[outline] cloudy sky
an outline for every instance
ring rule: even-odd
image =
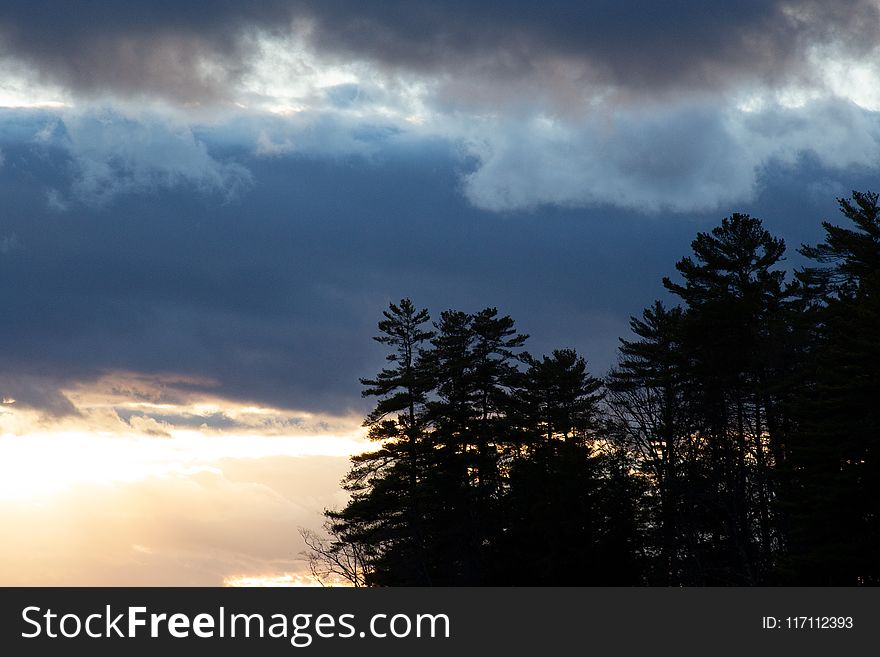
[[[299,581],[303,572],[297,527],[319,528],[321,509],[345,502],[338,486],[348,455],[363,448],[359,378],[377,371],[384,354],[369,338],[386,303],[407,296],[432,310],[495,307],[516,319],[534,353],[569,345],[583,352],[597,375],[609,368],[629,317],[664,293],[660,284],[695,236],[735,210],[752,213],[790,244],[789,265],[797,265],[796,246],[819,239],[821,218],[835,219],[835,197],[875,187],[880,162],[880,9],[875,0],[585,1],[529,3],[405,0],[376,3],[340,0],[55,2],[9,0],[0,9],[0,518],[0,583],[217,584],[243,577]]]

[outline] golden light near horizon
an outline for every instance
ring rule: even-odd
[[[231,576],[224,579],[224,586],[231,587],[246,587],[250,588],[259,587],[320,587],[324,585],[310,576],[297,573],[282,573],[284,574],[264,575],[247,575]]]
[[[155,382],[117,376],[100,380],[97,384],[62,391],[76,412],[54,419],[18,405],[13,398],[5,398],[0,417],[0,495],[7,498],[51,494],[80,482],[104,483],[199,471],[224,458],[260,458],[274,456],[324,456],[347,457],[366,449],[365,433],[355,418],[335,418],[227,400],[214,396],[192,394],[169,401],[150,389]]]
[[[352,455],[370,448],[358,418],[324,416],[176,390],[174,380],[115,374],[92,384],[76,386],[62,392],[75,411],[61,418],[43,415],[9,396],[0,407],[0,526],[14,529],[0,548],[0,583],[137,585],[152,583],[245,586],[314,586],[300,553],[298,527],[320,530],[323,509],[344,503],[345,495],[338,485]]]
[[[277,456],[327,456],[346,457],[364,450],[364,444],[356,439],[336,436],[273,436],[233,435],[211,436],[192,430],[173,430],[169,438],[129,434],[116,434],[60,431],[19,435],[7,434],[0,436],[0,500],[29,500],[44,499],[63,492],[79,484],[100,485],[206,472],[223,473],[216,463],[223,459],[253,459]]]
[[[8,434],[0,436],[0,500],[41,500],[63,492],[78,484],[105,484],[138,480],[152,476],[160,477],[172,473],[188,474],[208,466],[186,465],[185,461],[165,458],[149,443],[156,439],[143,440],[134,436],[109,436],[84,432],[59,432],[18,435]]]

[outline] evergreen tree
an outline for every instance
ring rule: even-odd
[[[814,339],[796,406],[798,424],[797,441],[792,440],[790,465],[787,469],[790,479],[782,506],[790,516],[790,545],[783,573],[791,582],[835,585],[880,584],[880,415],[877,410],[880,391],[880,280],[880,212],[877,194],[853,192],[851,199],[838,199],[842,214],[854,224],[854,229],[822,222],[826,232],[825,241],[817,246],[803,246],[800,252],[827,267],[807,267],[797,274],[806,286],[818,286],[825,303],[811,315],[815,322]]]
[[[369,437],[380,444],[379,449],[352,457],[353,466],[344,483],[353,496],[343,511],[327,513],[333,531],[362,546],[359,551],[369,565],[364,574],[367,584],[430,584],[427,537],[431,491],[427,489],[425,472],[430,471],[430,447],[424,421],[424,409],[430,381],[419,363],[420,349],[434,334],[422,327],[430,320],[426,310],[417,310],[408,298],[398,304],[390,304],[378,326],[381,333],[374,340],[391,348],[386,360],[394,365],[382,369],[374,379],[362,379],[363,395],[379,397],[376,407],[365,419]]]
[[[435,396],[427,406],[438,457],[435,468],[446,505],[443,536],[444,563],[455,568],[451,575],[457,583],[484,583],[492,567],[493,542],[501,530],[499,508],[504,483],[497,467],[510,439],[508,422],[511,394],[519,375],[520,350],[528,337],[515,331],[513,320],[508,316],[499,317],[496,308],[488,308],[474,314],[451,310],[441,313],[432,342],[433,349],[425,355],[425,363],[434,378]]]
[[[691,382],[687,379],[681,341],[682,310],[678,307],[667,309],[659,300],[643,311],[641,318],[631,318],[630,327],[637,340],[621,340],[619,364],[611,373],[608,383],[608,406],[613,419],[612,437],[637,456],[641,468],[649,477],[655,491],[654,525],[657,529],[654,542],[658,556],[653,578],[661,584],[700,583],[699,562],[695,553],[701,523],[698,516],[701,479],[699,445],[694,441],[688,395]]]
[[[817,265],[801,269],[789,284],[781,267],[785,243],[771,235],[757,218],[735,213],[692,242],[693,254],[676,263],[681,280],[662,282],[683,304],[669,309],[658,301],[629,322],[634,338],[621,340],[619,361],[605,384],[588,373],[586,361],[570,348],[536,359],[523,350],[527,336],[518,333],[511,318],[490,307],[476,313],[446,310],[429,330],[429,315],[405,299],[385,311],[376,340],[389,348],[388,366],[362,384],[377,404],[364,421],[378,449],[354,457],[343,486],[352,494],[344,509],[327,512],[329,540],[306,532],[313,572],[345,576],[358,585],[595,584],[736,585],[778,583],[807,584],[880,584],[880,406],[880,211],[877,194],[855,192],[839,206],[853,228],[825,224],[825,242],[801,249]]]
[[[538,442],[544,439],[551,445],[555,439],[584,445],[589,436],[597,427],[598,404],[602,397],[602,382],[588,374],[586,362],[574,349],[553,350],[552,357],[545,356],[540,360],[528,357],[529,368],[525,374],[518,401],[521,412],[525,414],[523,420],[529,428],[539,433],[531,439]]]
[[[364,379],[365,394],[379,398],[366,420],[370,437],[380,442],[379,449],[355,456],[344,484],[352,497],[341,511],[328,511],[330,541],[309,534],[313,571],[357,576],[357,583],[372,586],[426,584],[439,585],[555,583],[641,583],[641,483],[633,477],[631,460],[601,437],[601,382],[588,374],[585,360],[572,350],[558,350],[538,361],[522,350],[527,337],[517,332],[513,320],[491,307],[473,314],[451,310],[441,314],[432,333],[424,328],[428,315],[405,300],[385,312],[377,340],[393,349],[388,359],[393,364],[371,379]]]
[[[835,225],[823,220],[822,225],[826,233],[824,242],[814,246],[802,245],[800,251],[804,256],[831,267],[806,267],[797,275],[803,280],[822,283],[824,292],[838,298],[851,297],[880,272],[880,222],[878,218],[878,193],[853,191],[851,199],[838,198],[838,203],[841,213],[855,225],[856,230]]]
[[[509,466],[509,487],[505,499],[505,527],[497,552],[498,581],[509,580],[511,570],[518,572],[517,583],[535,585],[558,585],[641,584],[639,525],[640,490],[622,453],[601,440],[601,382],[588,374],[586,363],[573,349],[562,349],[540,360],[528,357],[529,368],[523,375],[516,408],[521,444]]]
[[[681,325],[681,344],[686,361],[683,374],[694,383],[690,397],[695,444],[702,450],[707,466],[699,470],[709,476],[700,504],[709,511],[710,526],[702,532],[707,538],[700,558],[708,582],[732,584],[755,584],[766,580],[780,543],[773,512],[775,455],[781,452],[778,433],[780,407],[770,388],[777,351],[785,348],[785,308],[792,291],[784,284],[785,272],[775,268],[784,256],[785,244],[763,228],[760,219],[735,213],[710,233],[699,233],[692,245],[694,256],[684,258],[675,265],[684,280],[683,285],[664,278],[664,285],[686,303]],[[691,472],[692,485],[703,478]]]

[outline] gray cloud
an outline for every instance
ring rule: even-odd
[[[544,82],[552,94],[565,97],[591,85],[610,85],[631,94],[662,93],[691,89],[714,90],[732,81],[745,80],[772,83],[810,75],[804,67],[806,50],[813,45],[830,45],[853,54],[864,54],[878,44],[878,6],[869,0],[780,0],[636,2],[623,3],[607,0],[532,3],[407,0],[378,3],[353,2],[349,0],[240,2],[203,0],[190,3],[127,1],[124,10],[109,0],[73,4],[22,0],[5,3],[0,25],[0,51],[37,68],[44,76],[86,93],[156,94],[181,101],[222,99],[248,68],[257,33],[289,34],[294,20],[309,24],[309,44],[330,58],[371,60],[388,67],[458,79],[479,79],[512,84],[524,78]]]
[[[422,1],[381,3],[381,9],[354,2],[321,2],[313,44],[352,57],[366,57],[394,66],[445,74],[457,79],[472,77],[514,83],[524,77],[540,86],[559,86],[558,95],[569,96],[590,85],[611,85],[632,94],[673,92],[688,89],[715,90],[733,81],[775,82],[810,75],[804,68],[806,49],[817,44],[832,44],[849,53],[864,53],[879,43],[875,29],[879,10],[871,0],[848,0],[844,2],[747,0],[743,2],[675,0],[671,2],[596,0],[589,2],[510,3],[501,0],[476,3],[463,0],[443,3]]]
[[[0,397],[4,403],[17,408],[26,408],[37,409],[45,415],[55,417],[77,415],[78,411],[68,398],[59,390],[58,383],[53,377],[49,377],[13,371],[0,374]]]
[[[128,2],[124,9],[110,0],[85,3],[14,2],[6,3],[0,22],[0,52],[33,66],[45,77],[81,92],[92,93],[112,92],[137,95],[158,95],[180,101],[209,100],[223,97],[228,84],[241,73],[246,51],[243,32],[254,26],[269,27],[290,14],[285,2],[238,3],[234,2]]]

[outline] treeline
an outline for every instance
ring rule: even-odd
[[[824,223],[825,241],[799,250],[814,263],[788,277],[781,264],[786,246],[753,217],[735,213],[710,232],[697,234],[691,254],[676,263],[677,276],[662,281],[678,305],[656,302],[631,321],[633,337],[621,340],[619,363],[602,381],[589,374],[584,358],[567,348],[537,359],[525,350],[526,337],[492,307],[476,313],[446,310],[434,321],[407,298],[385,310],[376,339],[388,348],[388,366],[362,385],[377,402],[365,423],[378,449],[355,457],[343,485],[352,494],[345,508],[327,512],[329,539],[307,534],[314,573],[343,576],[358,585],[876,585],[880,580],[880,217],[877,194],[856,192],[838,201],[847,225]]]

